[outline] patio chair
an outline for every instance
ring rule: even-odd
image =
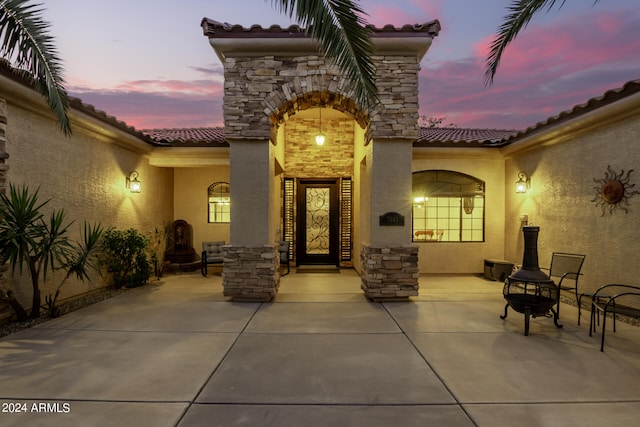
[[[622,315],[637,319],[640,318],[640,287],[620,284],[609,284],[600,287],[593,293],[589,335],[592,336],[592,332],[595,332],[595,326],[596,318],[602,311],[603,317],[601,339],[601,346],[600,350],[604,352],[604,342],[605,338],[607,314],[611,314],[613,318],[613,332],[616,333],[616,315]]]
[[[551,264],[549,268],[549,276],[557,285],[559,290],[571,291],[575,294],[576,302],[579,300],[578,289],[579,278],[581,274],[581,271],[586,255],[557,252],[553,252],[552,257]],[[558,298],[557,309],[558,319],[560,315],[560,298]],[[580,319],[580,311],[579,309],[578,323]]]
[[[286,273],[281,274],[281,276],[285,276],[285,275],[289,274],[290,270],[290,242],[286,241],[278,241],[278,249],[280,257],[280,266],[286,265]]]
[[[202,243],[203,249],[201,256],[201,271],[202,275],[206,277],[208,272],[208,265],[222,265],[224,261],[224,255],[221,247],[225,245],[225,241],[210,241]]]

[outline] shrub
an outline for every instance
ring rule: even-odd
[[[111,274],[115,288],[119,289],[123,287],[131,288],[141,286],[148,282],[151,274],[151,267],[146,255],[147,248],[149,244],[149,238],[142,234],[138,233],[135,229],[121,230],[110,228],[104,233],[102,246],[105,255],[104,262],[107,268],[107,272]]]

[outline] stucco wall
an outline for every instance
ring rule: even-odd
[[[410,172],[412,160],[412,144],[410,140],[399,140],[395,141],[374,139],[371,144],[371,154],[367,160],[371,162],[367,170],[370,175],[370,208],[368,217],[362,219],[368,221],[371,232],[370,240],[362,243],[369,243],[375,246],[399,246],[411,244],[411,197],[412,177]],[[404,218],[404,225],[384,226],[380,225],[380,217],[390,212],[398,214]]]
[[[27,104],[8,101],[7,149],[9,169],[7,175],[9,182],[15,185],[27,185],[32,191],[39,187],[39,200],[52,199],[46,207],[65,210],[67,219],[77,221],[72,226],[70,236],[74,239],[78,239],[83,222],[101,223],[105,228],[114,227],[121,229],[134,228],[148,236],[155,227],[161,227],[171,220],[173,212],[173,170],[150,167],[144,154],[127,149],[117,141],[119,131],[112,129],[108,131],[109,136],[87,125],[83,118],[72,113],[73,138],[66,138],[50,115],[38,113],[38,107],[28,106],[28,110],[22,107]],[[61,298],[84,292],[104,285],[103,279],[95,275],[90,283],[70,282],[63,287]],[[30,307],[31,287],[26,277],[13,277],[14,287],[20,300],[26,307]],[[142,193],[133,194],[125,188],[125,177],[133,170],[138,171],[142,187]],[[49,283],[41,287],[43,297],[54,290],[58,282],[54,276]]]
[[[229,223],[208,223],[208,187],[215,182],[229,182],[229,165],[223,165],[212,167],[186,168],[176,168],[174,172],[176,190],[174,196],[174,218],[187,221],[193,227],[193,244],[198,254],[202,251],[202,242],[223,240],[226,242],[230,242]],[[233,194],[233,187],[229,189]]]
[[[628,183],[636,185],[632,190],[640,189],[640,153],[637,149],[637,139],[640,134],[640,117],[620,121],[553,145],[548,145],[540,149],[516,153],[506,162],[506,240],[505,251],[508,258],[522,262],[523,240],[518,217],[522,214],[529,214],[529,222],[540,227],[538,246],[540,267],[548,267],[554,251],[579,253],[586,255],[581,284],[586,289],[594,289],[603,284],[615,282],[637,284],[640,273],[637,250],[640,239],[640,194],[629,198],[628,213],[618,210],[610,215],[608,208],[604,216],[593,200],[596,193],[594,179],[599,180],[603,179],[609,165],[617,174],[633,169]],[[515,194],[514,187],[518,171],[525,171],[531,177],[531,191],[525,194]]]
[[[484,259],[502,259],[504,255],[504,221],[505,193],[504,161],[498,150],[486,149],[452,149],[448,150],[432,149],[414,149],[412,172],[436,169],[448,170],[468,174],[485,181],[485,242],[415,242],[419,247],[419,263],[420,273],[482,273],[484,265]]]

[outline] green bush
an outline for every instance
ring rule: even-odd
[[[118,289],[125,287],[129,288],[141,286],[148,282],[151,274],[151,266],[146,256],[147,248],[149,244],[149,238],[142,234],[138,233],[135,229],[121,230],[110,228],[104,233],[102,246],[105,257],[104,261],[107,268],[107,272],[112,275],[114,286]]]

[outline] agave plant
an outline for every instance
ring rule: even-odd
[[[58,286],[54,294],[45,297],[50,316],[55,318],[58,313],[57,301],[63,286],[70,277],[74,276],[79,280],[83,281],[90,278],[89,271],[100,271],[100,266],[99,257],[101,245],[100,244],[103,232],[103,227],[99,224],[90,224],[85,222],[82,233],[82,240],[77,242],[69,248],[69,251],[65,254],[66,260],[62,268],[66,273],[63,279]]]
[[[85,224],[83,242],[72,244],[67,235],[71,223],[65,224],[65,210],[53,210],[47,218],[41,212],[49,201],[38,202],[39,189],[32,193],[24,186],[20,188],[10,185],[9,195],[0,194],[0,261],[9,263],[13,272],[17,270],[23,272],[26,266],[30,276],[33,291],[31,317],[36,318],[40,316],[41,297],[40,278],[46,281],[48,273],[62,269],[66,270],[67,274],[58,288],[54,302],[59,294],[59,290],[69,277],[76,275],[80,280],[86,278],[88,269],[95,268],[94,257],[103,230],[99,225],[93,226]]]
[[[0,0],[0,55],[7,60],[16,68],[25,75],[33,79],[36,88],[45,98],[49,107],[54,113],[65,135],[71,135],[71,130],[68,114],[69,103],[64,84],[63,71],[60,58],[54,45],[54,39],[48,32],[49,24],[42,19],[42,10],[38,4],[30,4],[29,0]]]

